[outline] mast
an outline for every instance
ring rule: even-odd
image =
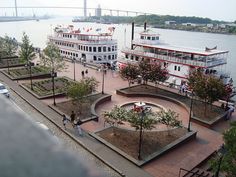
[[[16,17],[18,17],[17,6],[17,0],[15,0],[15,13]]]
[[[84,18],[88,17],[87,16],[87,0],[84,0]]]

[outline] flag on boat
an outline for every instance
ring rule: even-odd
[[[115,27],[109,27],[108,30],[112,33],[113,31],[114,33]]]

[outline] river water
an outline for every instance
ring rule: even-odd
[[[81,22],[77,23],[73,23],[71,18],[55,18],[52,19],[37,21],[8,22],[0,23],[1,26],[0,31],[0,36],[4,36],[6,34],[12,37],[14,37],[19,41],[21,41],[23,30],[29,36],[32,43],[36,47],[44,48],[46,44],[47,40],[47,35],[53,34],[53,28],[57,25],[64,25],[66,28],[69,24],[73,24],[77,28],[83,29],[94,28],[92,29],[101,28],[104,30],[112,26],[116,27],[113,38],[118,40],[118,50],[125,46],[130,46],[131,34],[131,25],[122,24],[118,25],[110,25],[91,23]],[[217,46],[217,49],[222,50],[229,50],[228,62],[226,68],[226,72],[230,73],[230,74],[234,81],[234,85],[236,85],[236,35],[232,35],[216,34],[209,33],[191,32],[175,30],[159,29],[152,29],[160,34],[160,38],[166,43],[173,45],[179,46],[183,46],[193,48],[199,48],[212,47]],[[136,33],[140,32],[143,29],[140,27],[136,27],[135,30]]]

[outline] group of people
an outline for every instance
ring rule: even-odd
[[[182,94],[187,94],[188,86],[186,83],[182,83],[179,88],[179,93]]]
[[[86,71],[81,71],[81,74],[83,78],[85,74],[88,74],[88,69],[84,70]]]
[[[66,126],[68,122],[70,122],[72,126],[72,127],[76,129],[78,135],[82,136],[82,130],[80,125],[82,124],[81,120],[80,119],[76,119],[76,114],[74,112],[73,110],[70,116],[70,119],[66,117],[66,116],[64,113],[62,117],[64,118],[62,120],[64,128],[66,129]]]

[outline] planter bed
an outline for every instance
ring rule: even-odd
[[[48,80],[34,81],[33,82],[33,90],[31,90],[31,86],[30,83],[22,83],[24,84],[20,85],[32,94],[39,99],[49,98],[53,97],[52,86],[52,79],[46,79]],[[55,78],[55,96],[62,96],[66,95],[68,86],[72,84],[74,81],[66,77],[61,77],[59,78]]]
[[[169,130],[169,135],[167,131],[148,131],[143,133],[143,139],[141,155],[142,159],[138,161],[138,155],[139,135],[139,131],[130,130],[114,127],[110,127],[90,134],[98,140],[124,157],[138,166],[141,166],[147,163],[153,159],[159,157],[167,152],[188,141],[196,138],[196,132],[189,132],[184,128],[173,129]]]
[[[169,91],[163,89],[148,85],[137,85],[129,88],[129,87],[121,89],[116,91],[117,94],[129,97],[142,96],[149,96],[156,97],[168,100],[168,101],[172,101],[183,106],[187,111],[189,111],[191,100],[189,97]],[[200,124],[209,128],[211,127],[218,122],[223,119],[226,113],[223,109],[217,106],[213,105],[212,106],[208,105],[207,106],[206,114],[204,113],[205,103],[199,100],[194,100],[193,103],[192,116],[192,120]]]
[[[30,79],[29,69],[28,69],[24,67],[20,67],[22,68],[18,68],[12,69],[10,70],[10,74],[8,74],[8,70],[3,70],[3,73],[9,77],[9,78],[13,80],[17,80]],[[32,67],[32,77],[33,79],[37,79],[50,78],[51,76],[50,72],[46,69],[44,67],[34,66],[36,67]],[[57,72],[56,75],[57,77]]]

